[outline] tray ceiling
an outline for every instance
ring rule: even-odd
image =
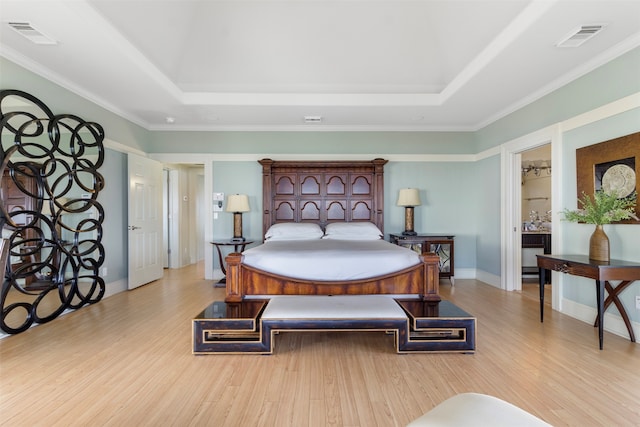
[[[413,1],[299,1],[86,0],[62,1],[0,0],[0,54],[120,115],[150,130],[476,130],[640,45],[640,1],[592,0],[527,1],[523,0]],[[602,31],[576,48],[555,46],[583,26],[602,25]],[[8,23],[27,23],[53,44],[35,44]]]

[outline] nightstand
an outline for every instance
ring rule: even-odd
[[[448,278],[453,286],[454,284],[454,235],[440,234],[420,234],[414,235],[390,234],[390,242],[400,246],[407,247],[419,253],[423,253],[432,252],[437,254],[440,258],[439,268],[440,270],[440,278]]]
[[[220,267],[225,276],[217,283],[222,284],[226,283],[226,266],[224,262],[224,258],[222,252],[221,247],[228,247],[233,246],[233,252],[243,252],[247,246],[255,242],[254,240],[250,240],[238,241],[231,239],[225,240],[216,240],[209,242],[216,247],[219,261]]]

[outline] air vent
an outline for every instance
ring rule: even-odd
[[[605,24],[591,24],[589,25],[583,25],[575,29],[565,37],[561,41],[556,44],[557,47],[577,47],[581,45],[593,37],[600,32],[603,28]]]
[[[47,45],[54,45],[58,43],[41,32],[35,29],[30,23],[26,22],[9,22],[8,25],[16,31],[31,41],[36,44]]]
[[[304,122],[306,123],[317,124],[322,122],[322,116],[304,116]]]

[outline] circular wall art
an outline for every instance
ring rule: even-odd
[[[602,187],[605,192],[609,193],[615,191],[620,199],[628,196],[635,190],[636,178],[635,171],[629,166],[622,164],[618,164],[607,169],[602,178]]]

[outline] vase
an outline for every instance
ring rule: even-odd
[[[600,261],[608,262],[610,259],[610,248],[608,236],[605,233],[602,225],[598,224],[595,229],[590,239],[589,254],[589,258],[593,260]]]

